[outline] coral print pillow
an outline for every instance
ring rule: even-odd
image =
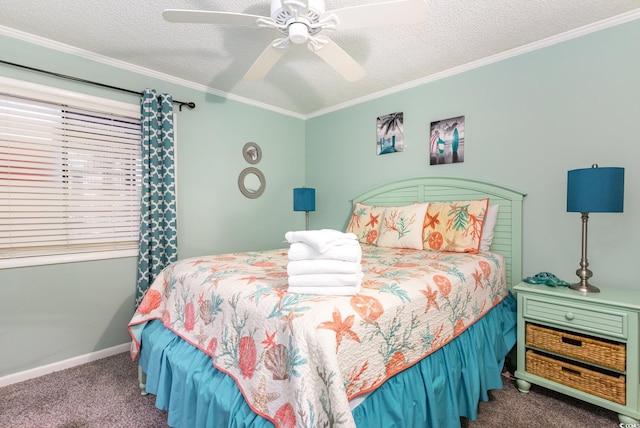
[[[435,202],[430,203],[425,218],[422,240],[425,249],[443,251],[477,253],[481,242],[483,224],[488,206],[489,198],[479,200],[469,201]]]
[[[356,202],[352,214],[350,221],[345,232],[350,232],[355,234],[360,242],[375,245],[377,241],[379,233],[381,219],[386,208],[382,206],[374,206]]]
[[[408,206],[392,207],[386,207],[380,228],[380,234],[376,245],[381,247],[423,249],[422,234],[424,221],[429,203],[417,203]]]

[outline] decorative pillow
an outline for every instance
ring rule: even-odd
[[[386,207],[382,206],[374,206],[356,202],[353,209],[350,221],[347,227],[346,232],[354,233],[357,237],[359,242],[375,245],[377,241],[383,214]]]
[[[489,251],[494,235],[494,230],[497,220],[499,205],[491,205],[488,207],[482,229],[482,235],[480,247],[480,251]]]
[[[376,245],[381,247],[423,249],[422,236],[422,231],[427,210],[429,203],[416,203],[408,206],[386,207],[383,218],[381,222],[379,238]]]
[[[488,205],[489,198],[478,200],[470,201],[430,202],[426,215],[423,232],[423,244],[425,249],[443,251],[477,253],[481,244],[482,228]]]

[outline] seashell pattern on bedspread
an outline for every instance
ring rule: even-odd
[[[210,356],[217,368],[233,377],[252,409],[280,427],[334,426],[339,427],[355,427],[349,405],[349,399],[378,388],[385,380],[420,360],[452,340],[505,298],[508,294],[503,257],[493,253],[470,254],[386,248],[362,244],[362,263],[364,276],[360,293],[351,297],[287,293],[287,249],[208,256],[182,260],[166,268],[153,283],[130,323],[129,329],[133,339],[131,353],[134,359],[138,356],[141,331],[148,320],[159,319],[169,329]]]

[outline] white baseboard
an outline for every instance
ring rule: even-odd
[[[0,378],[0,387],[9,385],[38,377],[51,373],[87,363],[128,351],[130,348],[130,342],[82,355],[58,362],[17,373],[8,375]]]

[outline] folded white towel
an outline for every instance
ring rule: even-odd
[[[317,251],[323,253],[332,248],[338,245],[352,245],[357,244],[357,236],[352,233],[347,233],[331,229],[322,229],[318,230],[290,231],[285,233],[285,239],[290,243],[295,243],[299,242],[307,244]]]
[[[356,286],[328,287],[295,287],[289,286],[287,291],[291,293],[306,294],[331,295],[355,295],[359,293],[362,286],[358,285]]]
[[[351,241],[356,245],[341,245],[333,247],[323,253],[317,251],[313,248],[306,244],[301,242],[296,242],[291,244],[288,251],[288,257],[289,261],[304,260],[310,260],[327,259],[340,260],[349,262],[360,263],[362,256],[362,250],[358,242],[359,241]]]
[[[316,259],[314,260],[299,260],[289,261],[287,265],[287,271],[288,275],[319,274],[327,274],[331,273],[340,274],[352,274],[362,270],[360,263],[340,260],[328,259]]]
[[[288,277],[288,283],[290,287],[328,287],[351,286],[355,286],[361,283],[363,275],[362,271],[360,269],[358,272],[351,274],[316,274],[294,275]]]

